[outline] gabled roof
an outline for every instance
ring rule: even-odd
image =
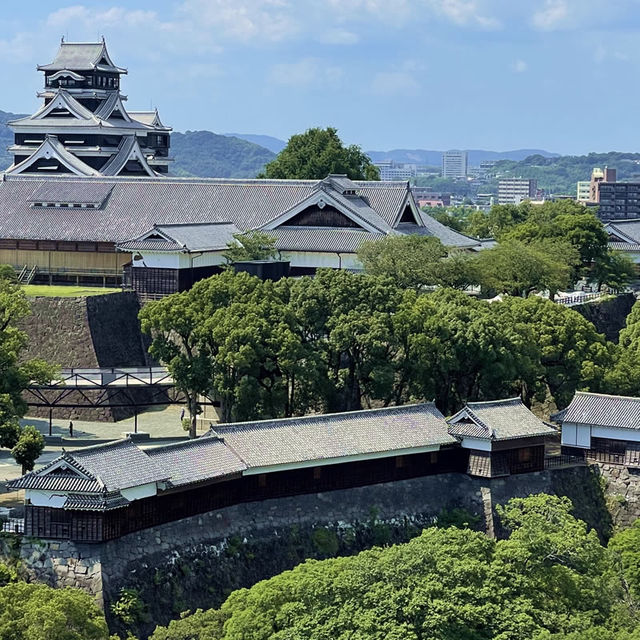
[[[54,118],[57,116],[50,116],[52,111],[61,109],[69,112],[78,120],[90,121],[92,124],[97,125],[98,121],[92,112],[75,99],[72,95],[62,88],[60,88],[55,91],[51,100],[45,104],[33,114],[23,118],[9,122],[9,126],[18,125],[23,125],[31,123],[38,122],[48,117]]]
[[[148,176],[157,176],[156,172],[150,167],[135,135],[123,136],[118,147],[118,151],[106,162],[100,170],[100,173],[105,176],[114,176],[119,174],[130,160],[137,161]]]
[[[112,61],[107,51],[106,45],[104,41],[96,43],[75,43],[62,41],[59,49],[52,63],[44,65],[38,65],[38,70],[43,71],[73,70],[74,71],[91,71],[96,69],[104,71],[126,74],[127,70],[116,66]]]
[[[319,462],[353,456],[368,455],[372,457],[384,457],[388,455],[402,455],[403,450],[419,449],[428,450],[457,442],[447,431],[445,419],[432,402],[421,404],[295,418],[217,425],[212,433],[220,437],[249,468],[269,467],[282,465]]]
[[[137,238],[117,244],[119,250],[126,251],[138,251],[142,250],[176,252],[195,252],[224,250],[233,239],[234,234],[241,233],[234,224],[226,223],[205,223],[162,225],[157,225]]]
[[[11,489],[33,489],[65,491],[76,493],[92,493],[115,492],[125,489],[168,479],[169,474],[161,468],[130,440],[126,439],[106,444],[88,447],[70,452],[66,451],[48,465],[7,484]],[[62,467],[67,467],[69,472],[61,473]]]
[[[556,433],[555,429],[547,425],[533,414],[522,402],[520,398],[513,399],[467,403],[464,408],[447,420],[450,434],[460,438],[466,437],[493,440],[505,440],[528,437],[551,435]]]
[[[129,115],[135,120],[149,126],[171,132],[172,128],[164,125],[161,120],[157,109],[150,111],[129,111]]]
[[[634,219],[632,220],[628,220],[612,221],[605,224],[604,227],[608,234],[617,238],[622,242],[633,244],[640,244],[640,219]]]
[[[105,99],[95,112],[96,117],[102,120],[108,120],[114,111],[119,110],[126,122],[132,122],[132,120],[125,108],[120,95],[118,92],[112,92],[106,100]]]
[[[6,170],[6,175],[28,173],[28,169],[41,159],[52,160],[56,160],[67,169],[72,174],[79,176],[96,176],[100,173],[91,167],[67,150],[55,135],[48,135],[35,152],[18,164],[10,167]]]
[[[615,428],[632,429],[640,429],[640,398],[636,397],[622,396],[583,392],[577,392],[562,416],[557,416],[556,419],[564,424],[568,423]]]

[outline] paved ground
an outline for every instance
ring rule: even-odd
[[[121,438],[125,432],[134,432],[134,417],[114,423],[73,420],[73,439],[69,435],[69,419],[53,419],[52,435],[61,437],[60,442],[47,444],[36,464],[36,469],[47,464],[61,454],[63,448],[68,450]],[[157,446],[182,439],[186,439],[187,435],[182,427],[180,418],[182,407],[178,405],[171,405],[147,411],[138,416],[138,432],[148,432],[151,439],[147,442],[140,442],[141,446]],[[17,506],[23,502],[23,492],[6,492],[5,485],[6,481],[21,476],[21,470],[7,449],[0,449],[0,506]],[[29,424],[37,427],[44,435],[48,435],[49,425],[47,419],[27,417],[21,421],[23,425]]]

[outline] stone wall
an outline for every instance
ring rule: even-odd
[[[618,465],[596,463],[591,466],[599,475],[601,487],[604,493],[607,509],[611,514],[615,527],[622,528],[630,526],[636,519],[640,518],[640,469],[633,469]]]
[[[31,299],[31,314],[22,323],[21,328],[28,334],[29,342],[24,354],[25,359],[38,357],[63,367],[95,368],[100,367],[125,367],[148,366],[146,344],[141,333],[138,319],[139,305],[136,293],[124,292],[105,295],[72,298],[50,297],[38,297]],[[119,420],[133,415],[132,411],[126,408],[107,406],[99,409],[54,409],[54,417],[61,418],[99,420]],[[48,417],[48,409],[31,409],[28,415]],[[135,390],[141,401],[147,398],[149,392],[142,390]],[[70,404],[79,399],[72,394],[69,398]]]
[[[598,480],[589,468],[582,466],[491,480],[475,479],[463,474],[445,474],[349,489],[237,505],[137,532],[107,543],[92,545],[63,542],[24,540],[19,554],[32,577],[58,586],[70,585],[81,587],[94,595],[105,609],[112,630],[124,631],[110,614],[110,605],[118,599],[121,588],[136,589],[146,606],[149,623],[144,623],[135,631],[143,638],[156,624],[165,624],[183,610],[218,606],[233,589],[247,586],[292,567],[306,559],[348,555],[376,545],[404,542],[419,534],[424,527],[465,515],[473,527],[500,534],[499,522],[494,522],[495,506],[511,499],[541,492],[568,495],[576,505],[576,515],[595,527],[604,539],[610,529]]]
[[[578,311],[581,315],[594,324],[598,332],[603,333],[607,339],[614,342],[618,341],[620,330],[626,327],[626,319],[636,301],[634,293],[627,293],[612,297],[608,297],[602,300],[597,300],[572,307],[576,311]]]

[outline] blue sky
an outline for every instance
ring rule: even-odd
[[[157,106],[165,123],[179,131],[201,129],[269,134],[284,139],[311,126],[336,126],[343,140],[370,149],[413,148],[481,148],[499,150],[536,147],[563,153],[585,153],[591,151],[640,151],[638,115],[640,104],[640,0],[334,0],[129,0],[117,3],[95,0],[73,3],[33,0],[3,3],[0,17],[1,109],[16,112],[34,111],[38,104],[35,94],[43,82],[34,65],[51,61],[63,34],[70,41],[90,41],[105,36],[113,60],[130,71],[122,83],[131,110]]]

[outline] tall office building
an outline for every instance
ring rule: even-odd
[[[513,179],[507,179],[499,180],[498,185],[498,204],[518,204],[523,201],[536,198],[537,186],[537,181],[534,179],[527,179],[515,178]]]
[[[447,178],[451,178],[466,177],[468,168],[468,156],[467,151],[451,150],[443,153],[442,160],[442,177]]]

